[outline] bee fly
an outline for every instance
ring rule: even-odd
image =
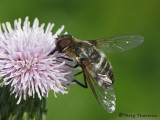
[[[105,38],[96,40],[82,41],[72,37],[71,35],[61,35],[63,36],[58,36],[56,42],[56,49],[52,51],[51,51],[49,55],[54,54],[55,50],[61,53],[65,53],[69,58],[76,63],[75,67],[79,66],[82,68],[82,72],[77,73],[76,75],[83,73],[84,77],[84,84],[76,80],[73,81],[86,88],[88,87],[87,84],[87,80],[96,98],[103,108],[110,113],[114,112],[116,103],[115,104],[116,98],[115,94],[112,84],[113,86],[114,80],[114,76],[110,62],[108,60],[103,52],[107,53],[111,53],[122,52],[132,49],[136,47],[142,43],[144,39],[142,36],[136,35],[122,35]]]

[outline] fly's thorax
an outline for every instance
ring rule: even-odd
[[[73,48],[73,50],[77,56],[80,56],[78,57],[83,58],[90,59],[89,56],[90,58],[90,54],[94,51],[93,44],[92,46],[89,42],[83,41],[77,41]]]
[[[90,55],[94,50],[93,45],[92,45],[89,43],[85,41],[81,41],[74,39],[77,41],[74,43],[75,44],[71,46],[67,49],[66,54],[72,59],[76,62],[80,62],[76,60],[78,59],[76,58],[79,58],[79,60],[82,59],[86,59],[87,61],[90,60],[90,56],[92,55]]]

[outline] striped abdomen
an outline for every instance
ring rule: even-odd
[[[87,42],[83,42],[79,41],[81,42],[76,42],[72,49],[71,50],[69,57],[71,58],[77,63],[81,64],[79,60],[84,59],[87,63],[84,67],[85,67],[89,74],[98,81],[98,83],[104,86],[110,85],[113,84],[114,80],[113,75],[112,68],[104,53],[91,44]],[[76,58],[77,56],[79,59],[78,61]],[[100,82],[102,83],[99,83]]]
[[[100,83],[105,85],[104,86],[113,84],[114,80],[114,76],[110,62],[109,62],[104,53],[97,49],[94,49],[94,50],[91,55],[90,58],[90,63],[93,69],[91,70],[94,70],[97,75],[93,77],[97,78],[96,79],[96,80],[102,82]],[[89,71],[91,72],[90,69]]]

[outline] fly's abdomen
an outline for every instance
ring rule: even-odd
[[[106,88],[108,86],[113,84],[114,80],[114,76],[111,64],[110,63],[107,59],[105,55],[105,54],[98,50],[97,50],[93,52],[91,58],[92,56],[91,62],[92,66],[95,71],[95,74],[97,75],[94,76],[95,78],[102,87],[102,85]]]
[[[112,85],[114,81],[114,76],[111,64],[110,63],[106,58],[104,61],[104,65],[105,64],[104,66],[102,62],[102,68],[100,73],[104,75],[108,75],[106,76],[112,81]]]

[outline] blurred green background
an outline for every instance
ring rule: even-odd
[[[112,114],[107,113],[97,102],[92,93],[90,88],[85,89],[77,85],[70,86],[69,95],[59,95],[56,99],[51,91],[47,100],[47,107],[48,109],[47,120],[98,120],[96,119],[102,120],[131,119],[131,117],[119,117],[119,113],[130,114],[153,114],[159,115],[159,118],[135,118],[138,119],[160,119],[160,70],[160,21],[160,0],[0,0],[0,22],[10,21],[13,25],[13,21],[18,18],[22,18],[24,20],[25,16],[29,16],[32,23],[35,17],[37,17],[41,23],[45,23],[48,24],[48,22],[55,23],[54,32],[62,25],[65,25],[65,31],[77,38],[85,40],[92,39],[102,38],[104,37],[122,34],[139,34],[144,36],[145,40],[143,44],[135,49],[124,53],[114,54],[109,54],[107,55],[112,64],[115,75],[115,82],[114,87],[116,92],[117,100],[116,111]],[[76,78],[83,81],[82,75]]]

